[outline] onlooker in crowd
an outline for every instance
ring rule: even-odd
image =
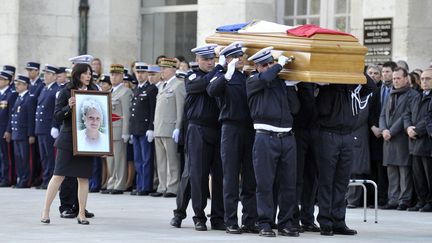
[[[391,209],[406,210],[410,204],[413,190],[412,185],[412,172],[411,168],[412,164],[408,148],[408,135],[404,132],[403,117],[406,112],[406,107],[418,93],[410,88],[408,77],[408,73],[404,68],[396,67],[393,72],[393,85],[389,97],[385,103],[380,116],[379,125],[384,140],[383,151],[383,165],[387,167],[388,178],[389,182],[388,193],[388,201],[386,205],[382,206],[382,209]]]
[[[53,118],[56,95],[59,90],[59,86],[55,81],[58,70],[56,67],[46,64],[44,71],[44,81],[45,86],[37,99],[37,104],[35,118],[35,133],[38,140],[40,160],[42,165],[42,183],[38,188],[46,189],[53,173],[55,161],[54,140],[58,137],[60,124]]]
[[[12,155],[9,149],[11,146],[11,142],[10,133],[7,132],[7,127],[10,123],[10,115],[11,111],[14,106],[15,101],[18,95],[9,85],[11,81],[13,76],[9,73],[5,71],[1,71],[0,74],[0,187],[7,187],[11,186],[14,182],[13,173],[14,170],[12,162]]]
[[[156,192],[149,194],[152,196],[158,197],[163,195],[165,197],[175,197],[178,187],[180,176],[180,156],[177,149],[177,144],[179,140],[180,130],[182,126],[182,121],[184,108],[185,92],[184,82],[177,79],[175,75],[176,69],[176,61],[172,58],[162,58],[160,61],[162,83],[159,85],[155,111],[154,126],[155,147],[159,184]]]
[[[108,172],[109,176],[106,190],[100,191],[104,194],[110,193],[111,194],[122,194],[126,187],[127,175],[126,146],[130,136],[129,131],[130,108],[132,95],[133,95],[131,90],[123,86],[123,77],[124,67],[120,64],[112,64],[110,67],[110,79],[113,87],[112,90],[112,113],[122,118],[112,122],[113,142],[113,156],[109,156],[107,159]]]
[[[380,115],[385,103],[389,96],[392,85],[392,75],[393,69],[397,67],[396,63],[392,62],[387,62],[383,64],[382,70],[382,74],[379,66],[370,66],[367,71],[377,84],[377,88],[374,92],[371,98],[369,110],[369,121],[370,131],[371,131],[369,144],[370,148],[370,154],[372,178],[377,184],[378,190],[378,202],[379,206],[383,206],[387,203],[388,197],[387,190],[388,192],[388,185],[387,168],[383,164],[383,140],[381,132],[379,128],[379,121]],[[377,82],[378,77],[382,77],[382,81]]]
[[[412,165],[412,169],[414,186],[417,197],[417,202],[415,206],[408,208],[408,211],[432,212],[432,159],[431,155],[432,147],[432,141],[426,130],[427,122],[426,118],[427,118],[428,107],[432,99],[432,69],[426,69],[421,76],[421,88],[424,92],[422,94],[415,97],[407,107],[407,112],[404,121],[404,127],[406,130],[409,137],[409,150],[413,160]]]

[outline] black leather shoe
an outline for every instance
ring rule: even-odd
[[[66,210],[62,212],[61,211],[60,217],[63,218],[73,218],[77,217],[77,214],[75,212],[74,213],[72,209],[68,209]]]
[[[310,224],[304,224],[300,227],[302,227],[304,231],[313,232],[320,232],[320,228],[314,223]]]
[[[432,205],[431,203],[427,203],[425,206],[420,209],[420,212],[432,212]]]
[[[153,197],[159,197],[163,196],[163,193],[158,192],[155,192],[148,194]]]
[[[182,219],[176,216],[172,218],[170,222],[170,225],[177,228],[181,228]]]
[[[390,210],[397,209],[398,206],[396,205],[387,204],[379,208],[385,210]]]
[[[87,219],[83,219],[81,220],[78,216],[77,219],[78,224],[87,225],[91,224],[90,223]]]
[[[88,191],[91,193],[96,193],[100,191],[100,189],[96,188],[92,188]]]
[[[141,191],[137,192],[137,195],[140,196],[145,196],[149,195],[149,192],[147,191]]]
[[[280,229],[278,231],[278,235],[286,236],[297,237],[299,236],[299,232],[297,228],[293,227],[292,228],[288,228]]]
[[[203,222],[196,222],[195,225],[195,230],[198,231],[207,231],[207,227],[205,223]]]
[[[333,228],[333,232],[334,234],[347,235],[356,235],[357,233],[357,231],[349,228],[346,226],[338,228]]]
[[[234,225],[230,226],[227,226],[226,229],[226,233],[233,234],[241,234],[242,232],[238,225]]]
[[[259,236],[268,237],[276,237],[276,235],[274,231],[270,229],[261,229],[259,232]]]
[[[10,184],[4,181],[3,180],[0,184],[0,187],[10,187]]]
[[[211,225],[211,229],[214,230],[218,230],[222,231],[226,230],[226,228],[224,224],[225,223],[212,223]]]
[[[42,217],[41,222],[45,224],[50,224],[50,219],[49,218],[47,219],[43,219]]]
[[[259,227],[256,225],[250,226],[242,225],[241,228],[242,232],[247,233],[251,233],[258,234],[259,232]]]
[[[407,210],[408,206],[405,204],[402,204],[398,205],[396,209],[400,211],[404,211]]]
[[[354,209],[358,207],[357,205],[352,204],[348,204],[347,207],[349,209]]]
[[[110,194],[115,195],[123,194],[123,191],[121,190],[115,190],[115,189],[111,191]]]
[[[104,189],[99,192],[102,194],[108,194],[113,190],[109,189]]]
[[[320,230],[320,235],[329,236],[333,236],[334,234],[334,233],[331,227],[321,227]]]
[[[95,214],[90,212],[86,210],[85,211],[85,217],[88,218],[92,218],[96,215]]]
[[[131,195],[137,195],[137,191],[136,190],[132,190],[130,194]]]
[[[168,192],[166,193],[165,194],[164,192],[163,197],[168,198],[175,198],[176,196],[176,194]]]
[[[424,205],[418,204],[414,205],[416,206],[410,207],[406,210],[408,211],[412,211],[411,212],[415,211],[419,211],[423,206],[424,208]]]

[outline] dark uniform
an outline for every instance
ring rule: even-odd
[[[321,234],[326,235],[333,235],[333,233],[344,234],[356,234],[357,232],[348,228],[345,222],[346,207],[345,198],[350,177],[351,167],[353,152],[354,137],[352,133],[358,117],[358,113],[356,113],[356,106],[353,106],[353,100],[352,95],[357,85],[333,84],[320,87],[317,99],[318,121],[320,126],[319,139],[320,146],[319,149],[320,160],[319,165],[319,188],[318,192],[319,212],[317,219],[321,228]],[[366,75],[368,83],[362,86],[360,93],[360,97],[366,96],[375,90],[376,86],[372,79]]]
[[[46,189],[47,186],[52,176],[54,168],[55,160],[54,143],[54,139],[51,135],[51,129],[55,128],[59,129],[59,123],[53,119],[55,102],[56,98],[56,94],[59,90],[59,86],[55,81],[51,84],[43,88],[37,100],[37,103],[35,119],[35,134],[37,134],[40,159],[42,167],[42,188]]]
[[[315,220],[314,213],[314,208],[318,186],[318,166],[317,162],[318,134],[318,125],[317,121],[318,115],[315,104],[316,84],[310,83],[297,83],[298,93],[298,97],[300,102],[301,108],[298,113],[294,116],[293,128],[295,135],[297,150],[297,200],[301,206],[301,210],[296,206],[295,222],[301,221],[303,229],[307,231],[320,231],[314,224]]]
[[[10,143],[7,143],[3,136],[6,131],[7,126],[10,122],[11,112],[18,94],[8,86],[4,91],[0,91],[0,137],[1,135],[0,142],[0,187],[7,187],[13,184],[14,180],[14,170],[12,162],[12,148]],[[12,77],[11,75],[1,71],[0,75],[4,78],[11,79]]]
[[[237,211],[239,198],[239,175],[241,175],[241,188],[240,197],[243,207],[242,224],[246,227],[253,228],[256,222],[257,217],[255,192],[256,186],[255,177],[252,162],[252,151],[254,136],[254,132],[246,95],[246,74],[236,70],[233,74],[231,80],[227,81],[224,76],[224,72],[217,73],[210,83],[207,89],[210,96],[216,97],[221,111],[219,117],[219,122],[222,123],[221,146],[221,154],[223,173],[223,194],[225,214],[224,220],[226,227],[238,227]]]
[[[215,100],[207,94],[206,89],[216,72],[223,70],[222,66],[218,65],[208,73],[199,69],[195,71],[187,77],[185,85],[187,96],[186,95],[185,106],[186,118],[189,124],[187,130],[187,157],[189,162],[192,204],[195,215],[193,218],[195,223],[207,221],[204,211],[207,204],[208,190],[208,175],[212,174],[212,184],[211,223],[213,227],[223,225],[223,217],[224,211],[223,207],[222,184],[222,167],[220,157],[220,126],[218,122],[219,109]]]
[[[34,137],[36,102],[36,98],[26,90],[21,94],[19,94],[13,107],[11,113],[11,118],[7,130],[11,133],[14,144],[14,155],[16,164],[17,180],[16,188],[27,188],[31,186],[32,182],[32,175],[33,165],[32,154],[34,154],[34,146],[29,144],[29,137]],[[17,78],[21,80],[21,77]]]
[[[287,235],[298,236],[294,214],[297,205],[296,198],[296,145],[292,130],[284,132],[277,132],[265,129],[257,129],[258,124],[271,126],[277,128],[292,128],[293,120],[292,113],[296,113],[300,107],[294,87],[287,87],[282,79],[277,76],[282,69],[281,65],[277,64],[270,67],[265,71],[260,73],[256,73],[250,76],[247,81],[247,87],[248,101],[252,117],[256,131],[253,153],[253,162],[257,186],[256,194],[257,202],[258,221],[261,232],[270,232],[273,221],[273,217],[275,210],[273,200],[273,185],[277,184],[279,197],[278,204],[279,204],[278,227],[279,231],[288,230]]]
[[[44,84],[41,78],[38,77],[33,83],[29,85],[29,89],[28,89],[30,94],[32,94],[37,98],[40,94],[45,85]]]
[[[129,130],[133,137],[134,160],[136,173],[136,190],[138,195],[148,195],[153,189],[153,175],[154,171],[153,167],[154,161],[154,142],[149,142],[146,133],[148,131],[153,131],[154,127],[153,125],[156,102],[156,97],[158,90],[155,85],[154,85],[146,81],[143,85],[139,85],[135,88],[131,106],[131,112]]]

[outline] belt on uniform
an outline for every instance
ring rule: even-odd
[[[293,135],[293,131],[291,130],[288,132],[276,132],[270,131],[259,129],[258,130],[257,128],[256,133],[266,134],[271,136],[275,136],[279,138],[287,136],[289,136]]]

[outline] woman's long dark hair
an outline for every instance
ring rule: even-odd
[[[92,69],[90,65],[88,64],[82,63],[78,63],[80,64],[75,64],[75,65],[72,70],[71,77],[72,75],[71,81],[72,82],[68,83],[67,88],[72,89],[77,89],[82,86],[80,79],[81,74],[82,74],[88,71],[89,69],[91,74],[92,73]],[[94,86],[93,81],[93,79],[90,79],[90,82],[88,86],[89,88]]]

